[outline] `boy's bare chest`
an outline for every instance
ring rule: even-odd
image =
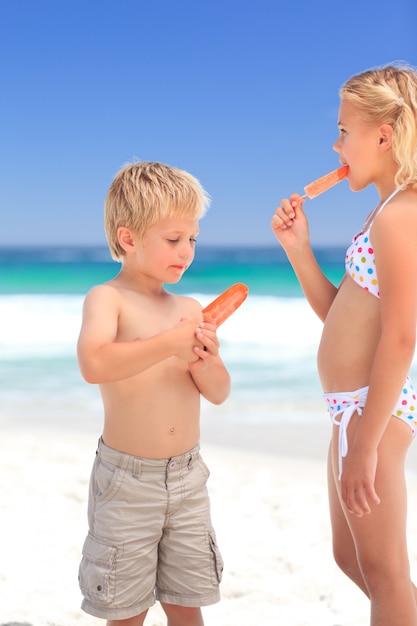
[[[180,300],[174,297],[157,302],[138,297],[139,298],[128,298],[124,301],[119,314],[118,323],[118,340],[127,341],[135,339],[143,339],[167,330],[171,328],[180,322],[181,318],[189,316],[184,306]]]

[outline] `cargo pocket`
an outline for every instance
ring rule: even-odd
[[[224,568],[224,563],[219,549],[217,544],[215,532],[211,531],[209,534],[210,547],[213,555],[213,562],[214,566],[212,569],[212,578],[213,582],[217,584],[221,582]]]
[[[98,603],[103,606],[107,606],[113,601],[115,594],[115,567],[117,548],[114,546],[104,544],[89,533],[85,541],[82,552],[83,556],[79,568],[79,583],[83,596],[94,603]]]

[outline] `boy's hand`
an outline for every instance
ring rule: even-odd
[[[189,363],[189,370],[194,382],[202,395],[205,399],[214,404],[221,404],[228,396],[230,392],[230,377],[219,355],[219,341],[217,337],[215,325],[205,321],[201,321],[196,331],[196,337],[202,346],[194,346],[195,355],[199,358]]]
[[[199,367],[206,366],[213,357],[217,357],[219,353],[219,343],[216,332],[216,327],[212,324],[202,321],[198,326],[196,333],[196,339],[202,344],[194,347],[194,352],[200,362]]]
[[[197,336],[196,328],[197,324],[196,320],[188,319],[190,318],[183,317],[177,325],[171,330],[175,332],[176,352],[175,350],[175,355],[179,358],[187,362],[193,362],[198,360],[199,356],[196,351],[198,349],[203,352],[204,347]]]

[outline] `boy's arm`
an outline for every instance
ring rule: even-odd
[[[219,355],[213,361],[205,370],[194,367],[194,363],[190,363],[190,371],[195,384],[204,398],[210,402],[217,405],[222,404],[229,396],[231,387],[230,376]]]
[[[171,329],[145,339],[121,342],[117,340],[120,303],[117,290],[107,285],[102,285],[92,289],[87,296],[84,303],[82,325],[79,337],[77,349],[80,371],[87,382],[97,384],[107,383],[125,379],[135,375],[172,356],[177,356],[186,361],[192,361],[198,358],[193,350],[198,342],[195,336],[197,324],[196,320],[184,320]]]
[[[197,338],[204,347],[194,347],[195,354],[199,357],[197,361],[189,363],[190,372],[196,386],[199,390],[202,396],[210,402],[217,405],[222,403],[229,397],[231,384],[230,376],[226,368],[219,355],[219,342],[217,338],[216,329],[214,325],[206,322],[201,322],[197,330]]]

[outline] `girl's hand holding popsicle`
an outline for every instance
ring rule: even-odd
[[[280,205],[276,210],[271,221],[271,227],[275,236],[288,255],[291,250],[303,249],[304,245],[309,245],[309,232],[307,219],[303,211],[303,204],[306,198],[297,194],[293,194],[288,198],[282,199]]]
[[[347,177],[349,169],[348,166],[344,165],[314,181],[304,187],[305,195],[294,194],[288,199],[283,199],[280,206],[276,210],[271,222],[272,229],[276,237],[286,252],[308,243],[309,239],[308,223],[303,211],[303,204],[307,197],[312,199],[323,193]]]

